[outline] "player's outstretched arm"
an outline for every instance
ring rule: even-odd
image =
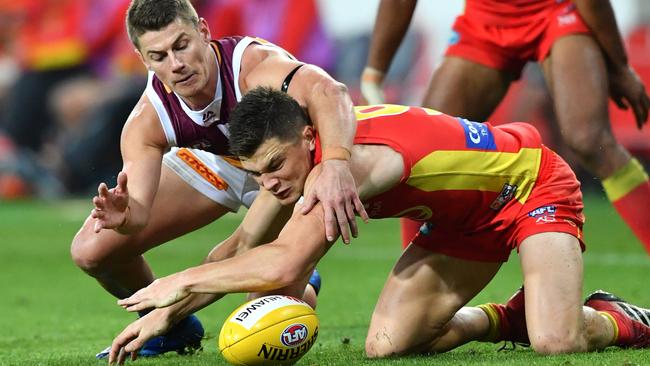
[[[240,225],[230,237],[215,247],[204,261],[204,263],[214,263],[238,256],[250,249],[271,241],[275,240],[291,215],[293,207],[289,206],[282,206],[274,196],[265,189],[261,189],[257,197]],[[119,300],[118,304],[130,311],[137,311],[153,307],[160,308],[172,305],[189,296],[192,292],[187,286],[187,282],[192,280],[187,270],[164,277],[158,278],[148,286],[138,291],[128,299]],[[207,291],[211,293],[218,293],[221,291]],[[201,277],[204,274],[196,274]]]
[[[278,200],[266,189],[260,188],[259,193],[240,224],[231,236],[213,248],[209,255],[205,258],[204,263],[214,262],[233,257],[259,245],[271,242],[277,238],[281,230],[292,215],[293,207],[289,206],[282,206]]]
[[[214,294],[270,291],[287,287],[303,280],[314,268],[318,260],[324,255],[331,245],[325,238],[322,208],[320,204],[306,216],[296,211],[276,240],[270,243],[259,246],[234,257],[218,262],[208,263],[188,269],[173,276],[174,285],[168,285],[169,277],[164,278],[126,299],[117,302],[128,311],[137,311],[165,303],[169,297],[168,294],[161,295],[163,288],[174,287],[176,292],[185,294],[196,293],[207,293]]]
[[[93,198],[94,208],[90,215],[97,220],[94,227],[96,232],[105,229],[113,229],[123,234],[131,234],[140,230],[147,224],[150,210],[159,182],[163,154],[167,146],[167,142],[155,111],[144,94],[132,111],[123,129],[120,144],[124,165],[122,171],[118,174],[117,186],[109,190],[105,183],[101,183],[98,189],[98,196]]]
[[[325,213],[326,233],[329,240],[334,241],[340,232],[345,242],[349,242],[351,237],[358,233],[355,217],[357,212],[365,221],[368,217],[359,198],[355,183],[349,168],[349,159],[356,128],[356,121],[353,110],[353,105],[346,86],[338,82],[317,66],[307,64],[297,69],[286,91],[304,107],[318,132],[323,149],[323,169],[321,173],[313,172],[316,178],[313,189],[305,192],[305,201],[303,213],[309,212],[318,201],[322,202]],[[244,57],[257,57],[262,59],[256,66],[242,73],[245,87],[243,90],[248,90],[260,85],[280,85],[289,73],[301,64],[275,48],[257,45],[245,53]]]
[[[620,109],[632,109],[639,130],[647,122],[650,105],[650,99],[642,82],[628,62],[627,55],[610,1],[574,0],[578,11],[593,33],[596,40],[600,46],[607,62],[610,86],[610,96]]]
[[[381,85],[384,79],[385,74],[388,70],[394,56],[406,33],[416,6],[417,0],[382,0],[379,6],[371,39],[367,63],[361,76],[361,91],[364,99],[363,103],[376,104],[384,103],[384,97]]]

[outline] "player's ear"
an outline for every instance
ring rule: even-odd
[[[210,29],[208,24],[205,18],[199,18],[199,23],[198,27],[199,33],[201,34],[203,42],[209,43],[211,39]]]
[[[151,67],[147,62],[142,54],[138,48],[135,48],[134,50],[136,54],[139,59],[144,65],[148,70],[151,70]]]
[[[302,136],[304,141],[308,144],[310,151],[313,151],[315,148],[315,132],[313,126],[311,126],[307,125],[303,127]]]

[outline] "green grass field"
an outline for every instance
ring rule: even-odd
[[[90,199],[82,201],[43,202],[0,202],[0,281],[1,285],[0,315],[0,365],[102,365],[107,362],[94,360],[94,354],[105,347],[135,317],[116,306],[115,299],[106,293],[91,279],[74,266],[69,257],[69,242],[90,209]],[[363,345],[368,322],[383,281],[400,252],[397,221],[382,220],[362,226],[361,237],[348,246],[336,244],[319,266],[324,281],[318,309],[321,325],[317,345],[300,361],[300,365],[422,365],[426,364],[449,365],[650,365],[650,351],[609,349],[599,353],[550,357],[538,356],[527,348],[498,352],[499,345],[472,343],[445,354],[390,360],[369,361],[363,357]],[[603,197],[592,194],[586,197],[587,223],[585,233],[588,250],[585,254],[585,294],[600,288],[610,289],[620,296],[642,305],[650,306],[650,293],[647,282],[650,272],[650,261],[641,247]],[[241,219],[241,215],[230,215],[219,222],[150,252],[147,256],[158,275],[165,275],[198,263],[213,245],[230,233]],[[207,336],[203,343],[204,351],[194,356],[167,355],[156,359],[138,359],[136,365],[225,365],[215,344],[222,321],[245,297],[240,294],[230,296],[198,313],[206,328]],[[521,277],[517,258],[514,254],[495,279],[471,304],[505,300],[521,284]]]

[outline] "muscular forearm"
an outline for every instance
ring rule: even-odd
[[[309,271],[296,256],[290,256],[282,246],[266,244],[235,257],[217,262],[208,263],[182,271],[181,276],[185,288],[192,293],[228,293],[268,291],[285,287],[302,278],[302,273]]]
[[[280,235],[274,242],[256,247],[234,257],[217,262],[204,264],[181,272],[183,286],[191,293],[219,293],[268,291],[285,287],[303,279],[312,271],[316,263],[327,251],[332,244],[325,241],[322,209],[308,215],[294,214],[294,218],[289,222]]]
[[[627,67],[628,61],[627,56],[612,7],[609,0],[574,0],[578,11],[592,32],[596,40],[602,49],[610,68],[615,70]]]
[[[353,110],[353,104],[346,86],[329,78],[324,77],[315,83],[310,93],[310,97],[307,101],[308,112],[318,132],[323,149],[330,147],[343,147],[350,151],[352,147],[354,137],[356,130],[356,120]]]
[[[393,58],[409,26],[417,1],[415,0],[382,0],[379,7],[370,44],[367,66],[371,67],[381,72],[387,72]]]

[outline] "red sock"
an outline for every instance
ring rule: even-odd
[[[523,289],[520,289],[510,298],[506,304],[498,304],[490,303],[477,306],[482,309],[488,317],[490,324],[490,328],[484,341],[490,341],[496,343],[502,341],[509,341],[521,343],[530,344],[528,336],[525,315],[525,305]]]
[[[636,236],[642,243],[649,254],[650,252],[650,215],[648,215],[648,209],[650,206],[650,183],[648,176],[639,162],[635,159],[631,159],[629,163],[611,176],[602,181],[608,197],[621,217],[632,230]]]

